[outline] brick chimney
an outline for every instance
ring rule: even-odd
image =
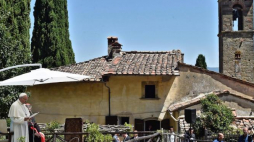
[[[118,38],[116,37],[111,36],[111,37],[106,38],[108,39],[108,57],[109,59],[113,59],[114,57],[119,56],[122,48],[121,46],[123,46],[118,42]]]

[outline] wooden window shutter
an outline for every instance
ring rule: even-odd
[[[117,125],[117,116],[106,116],[106,125]]]
[[[170,126],[170,120],[169,119],[165,119],[161,121],[161,128],[168,130],[169,130]]]
[[[140,131],[144,131],[144,120],[142,119],[135,119],[135,130]]]

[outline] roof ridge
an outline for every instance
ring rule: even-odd
[[[253,83],[243,80],[229,76],[222,73],[220,73],[213,71],[201,68],[202,67],[199,67],[188,64],[180,62],[178,62],[178,65],[181,65],[191,67],[199,70],[205,72],[215,74],[222,76],[226,78],[228,78],[240,83],[246,84],[254,87],[254,83]]]
[[[134,51],[136,50],[132,51],[122,51],[120,52],[127,53],[175,53],[180,51],[181,53],[181,50],[177,49],[178,50],[174,50],[162,51]]]
[[[229,90],[224,90],[222,91],[215,91],[204,93],[200,93],[198,96],[185,101],[181,101],[181,100],[177,102],[173,103],[172,103],[168,106],[168,110],[170,111],[174,111],[180,109],[186,108],[197,104],[198,103],[203,99],[207,97],[207,95],[212,94],[217,95],[215,96],[231,95],[232,95],[239,98],[253,102],[254,102],[254,99],[251,97],[247,95],[239,95],[238,93],[227,91]]]
[[[177,68],[173,65],[177,64],[176,62],[180,61],[181,57],[181,50],[174,50],[172,51],[129,51],[123,52],[118,56],[112,59],[108,59],[108,55],[95,58],[85,61],[73,64],[58,67],[53,69],[56,70],[66,72],[75,73],[90,76],[94,78],[91,78],[84,81],[98,81],[105,75],[153,75],[151,76],[158,75],[173,75],[178,76],[179,72]],[[173,61],[171,57],[175,56]],[[172,66],[174,68],[168,68]]]

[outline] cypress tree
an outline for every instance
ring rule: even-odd
[[[38,62],[42,63],[43,67],[51,68],[52,67],[56,67],[69,64],[75,63],[75,58],[69,37],[69,29],[67,5],[67,0],[36,0],[34,11],[34,18],[35,20],[31,45],[32,55],[32,62]]]
[[[205,60],[205,56],[201,54],[200,53],[197,59],[196,58],[196,62],[195,66],[200,67],[204,69],[207,69],[207,65]]]
[[[31,54],[30,49],[29,35],[30,21],[29,12],[30,14],[30,0],[15,1],[11,0],[1,0],[0,5],[1,9],[0,10],[0,69],[16,65],[30,63],[30,58]],[[0,87],[0,118],[6,118],[11,104],[18,98],[18,94],[25,91],[25,87],[19,86],[21,87],[13,87],[7,86],[9,87]],[[18,69],[7,70],[9,71],[0,72],[0,81],[2,81],[18,75],[22,74],[28,70],[27,68],[16,68]]]

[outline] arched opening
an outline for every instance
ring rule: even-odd
[[[145,122],[145,131],[155,131],[160,130],[161,127],[160,122],[161,121],[155,120],[148,120],[146,121]]]
[[[233,31],[236,31],[243,30],[243,9],[241,5],[237,4],[236,3],[233,7],[232,15],[233,17],[233,24],[232,28],[233,26]]]

